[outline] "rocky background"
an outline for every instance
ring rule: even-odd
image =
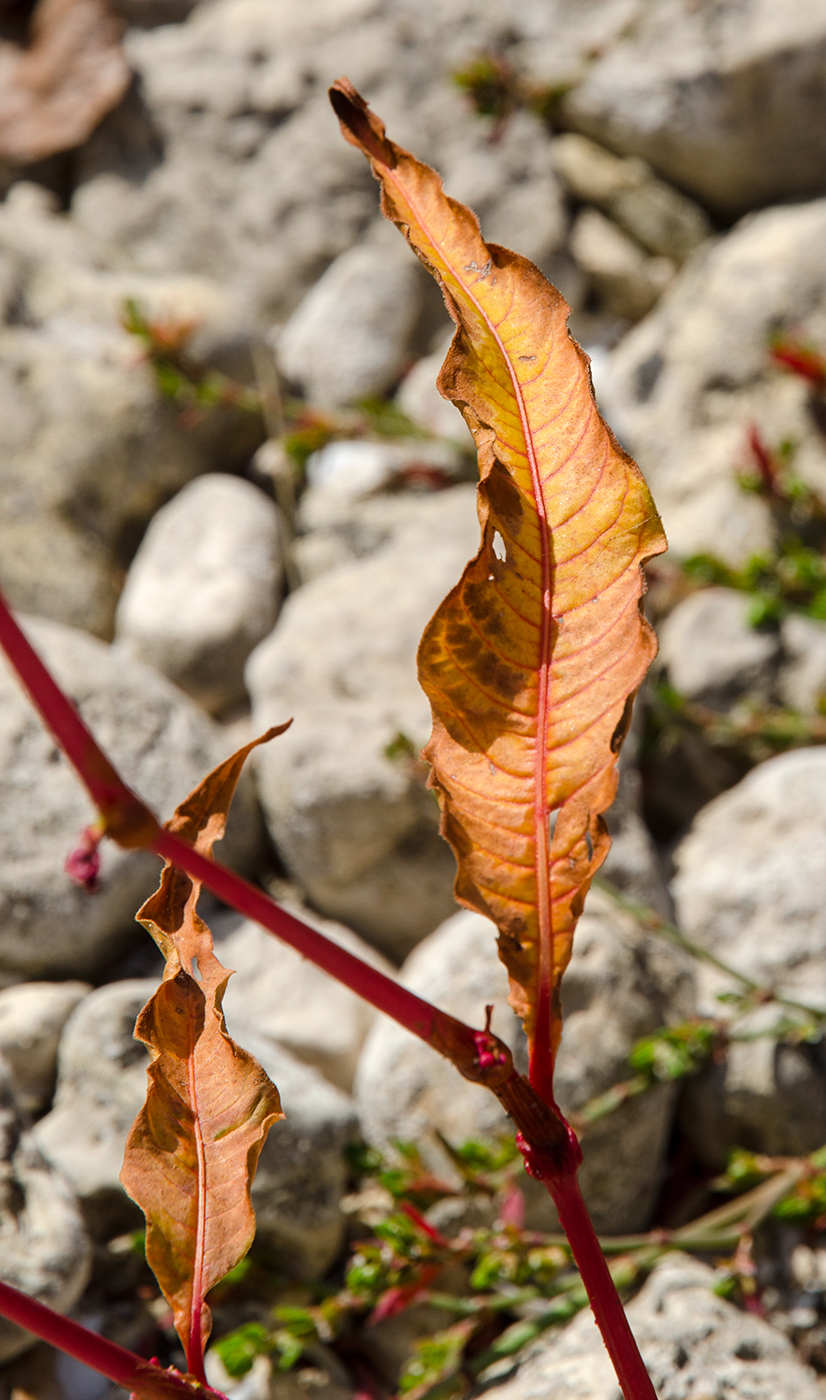
[[[291,730],[260,753],[238,796],[222,855],[335,938],[475,1024],[493,1000],[495,1029],[523,1054],[489,923],[453,905],[453,865],[417,755],[430,727],[414,674],[422,627],[477,546],[472,445],[460,416],[434,389],[451,326],[434,287],[378,208],[363,159],[341,141],[325,92],[345,72],[384,117],[392,135],[440,168],[449,192],[477,210],[485,235],[533,258],[567,296],[603,412],[649,478],[672,548],[651,570],[647,603],[661,643],[624,757],[605,884],[591,892],[566,981],[558,1098],[583,1131],[585,1192],[599,1230],[611,1234],[681,1226],[714,1206],[731,1150],[750,1152],[753,1174],[826,1143],[826,720],[826,5],[823,0],[525,0],[506,21],[495,0],[41,0],[0,9],[0,583],[123,774],[165,817],[211,765],[254,732],[294,716]],[[65,877],[62,863],[91,814],[82,793],[5,666],[0,663],[0,1277],[150,1356],[181,1360],[139,1248],[139,1217],[117,1183],[125,1135],[144,1097],[146,1053],[131,1032],[161,965],[133,914],[157,877],[150,857],[106,849],[100,893],[92,898]],[[215,1333],[269,1317],[272,1299],[305,1305],[340,1287],[347,1250],[393,1207],[359,1143],[398,1159],[397,1141],[416,1144],[418,1169],[444,1184],[430,1215],[446,1233],[495,1225],[503,1197],[464,1185],[454,1150],[470,1140],[494,1149],[509,1128],[495,1101],[251,923],[214,906],[209,917],[232,978],[225,1003],[229,1028],[278,1082],[288,1117],[270,1133],[255,1186],[259,1288],[229,1294]],[[631,1305],[636,1327],[664,1398],[819,1396],[826,1367],[826,1189],[812,1166],[808,1201],[765,1228],[756,1246],[665,1257]],[[445,1326],[445,1316],[420,1304],[336,1348],[316,1339],[288,1372],[261,1355],[239,1383],[213,1352],[211,1378],[244,1400],[389,1396],[413,1343]],[[587,1314],[483,1375],[500,1400],[542,1392],[606,1400],[617,1393]],[[108,1386],[0,1322],[0,1393],[16,1400],[102,1400]],[[550,1200],[510,1175],[510,1226],[554,1231]]]

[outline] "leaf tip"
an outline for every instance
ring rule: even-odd
[[[389,169],[395,168],[397,161],[394,146],[387,138],[384,124],[370,108],[365,100],[345,76],[334,82],[328,91],[331,104],[339,120],[343,135],[349,142],[369,155],[375,162]]]

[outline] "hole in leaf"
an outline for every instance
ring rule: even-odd
[[[197,982],[203,981],[202,974],[198,964],[198,960],[197,956],[194,956],[191,963],[192,975]]]
[[[559,809],[553,809],[548,816],[548,829],[549,849],[552,845],[555,829],[559,813]]]
[[[500,561],[505,561],[507,554],[506,545],[499,531],[494,531],[493,542],[492,548],[495,555]]]
[[[590,830],[586,830],[585,835],[585,840],[589,862],[593,858],[594,850],[593,841],[591,835]]]

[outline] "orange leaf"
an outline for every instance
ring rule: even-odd
[[[278,1092],[259,1064],[227,1036],[221,1005],[229,975],[214,954],[210,931],[195,911],[201,885],[166,864],[158,892],[147,901],[137,916],[157,941],[166,958],[165,980],[138,1017],[135,1035],[151,1049],[148,1098],[129,1135],[121,1178],[126,1189],[147,1218],[146,1255],[174,1315],[191,1374],[203,1381],[203,1349],[212,1324],[204,1295],[247,1253],[256,1229],[249,1191],[265,1137],[272,1123],[283,1117]],[[284,731],[286,724],[253,741],[216,768],[179,807],[167,826],[207,856],[224,831],[227,813],[245,758],[253,747]]]
[[[382,123],[345,79],[330,91],[345,137],[368,156],[382,187],[382,207],[440,284],[457,330],[439,378],[440,391],[460,407],[477,443],[481,548],[424,632],[419,654],[419,676],[433,708],[433,733],[425,751],[443,810],[443,831],[458,857],[457,899],[493,918],[499,929],[499,950],[510,974],[512,1003],[524,1019],[531,1044],[531,1079],[551,1100],[553,1059],[560,1033],[559,985],[588,886],[610,843],[601,815],[616,794],[616,758],[630,720],[631,704],[657,646],[641,613],[642,563],[666,547],[660,522],[642,475],[602,421],[593,399],[588,357],[567,333],[568,307],[561,295],[527,259],[482,239],[477,218],[467,207],[445,196],[438,174],[387,138]]]

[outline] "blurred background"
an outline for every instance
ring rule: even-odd
[[[453,903],[453,864],[418,754],[431,725],[414,670],[419,634],[477,546],[474,445],[459,413],[435,388],[452,328],[437,288],[378,209],[378,192],[362,157],[341,139],[325,90],[346,74],[402,143],[440,170],[449,193],[477,211],[485,237],[532,258],[570,302],[570,331],[589,353],[598,405],[650,482],[671,550],[650,567],[646,608],[661,641],[624,754],[604,883],[590,895],[568,981],[559,1098],[584,1138],[584,1189],[599,1229],[609,1234],[686,1226],[738,1189],[783,1186],[696,1263],[651,1278],[640,1296],[639,1328],[669,1288],[687,1289],[720,1345],[707,1354],[676,1329],[699,1387],[728,1365],[735,1398],[766,1354],[765,1395],[818,1393],[826,1367],[826,1178],[818,1161],[779,1177],[826,1141],[826,76],[826,0],[523,0],[512,15],[488,0],[0,0],[0,585],[126,777],[165,817],[214,762],[272,723],[295,723],[250,764],[221,854],[309,920],[475,1025],[493,998],[496,1030],[523,1054],[490,924]],[[478,1377],[522,1396],[522,1341],[556,1347],[554,1326],[581,1306],[565,1254],[530,1232],[555,1230],[550,1204],[520,1172],[498,1105],[248,922],[212,906],[220,956],[236,971],[225,1000],[229,1026],[280,1085],[288,1117],[270,1135],[255,1190],[260,1232],[250,1262],[218,1294],[211,1380],[245,1400],[466,1394]],[[147,1354],[181,1362],[167,1312],[142,1258],[141,1219],[117,1183],[125,1135],[144,1097],[146,1053],[130,1034],[162,964],[133,915],[157,874],[150,857],[106,849],[96,895],[71,884],[62,865],[92,813],[4,666],[0,669],[0,1276]],[[0,1322],[0,1395],[11,1400],[101,1400],[107,1387]],[[651,1272],[640,1251],[630,1254],[629,1287]],[[427,1211],[441,1245],[398,1208]]]

